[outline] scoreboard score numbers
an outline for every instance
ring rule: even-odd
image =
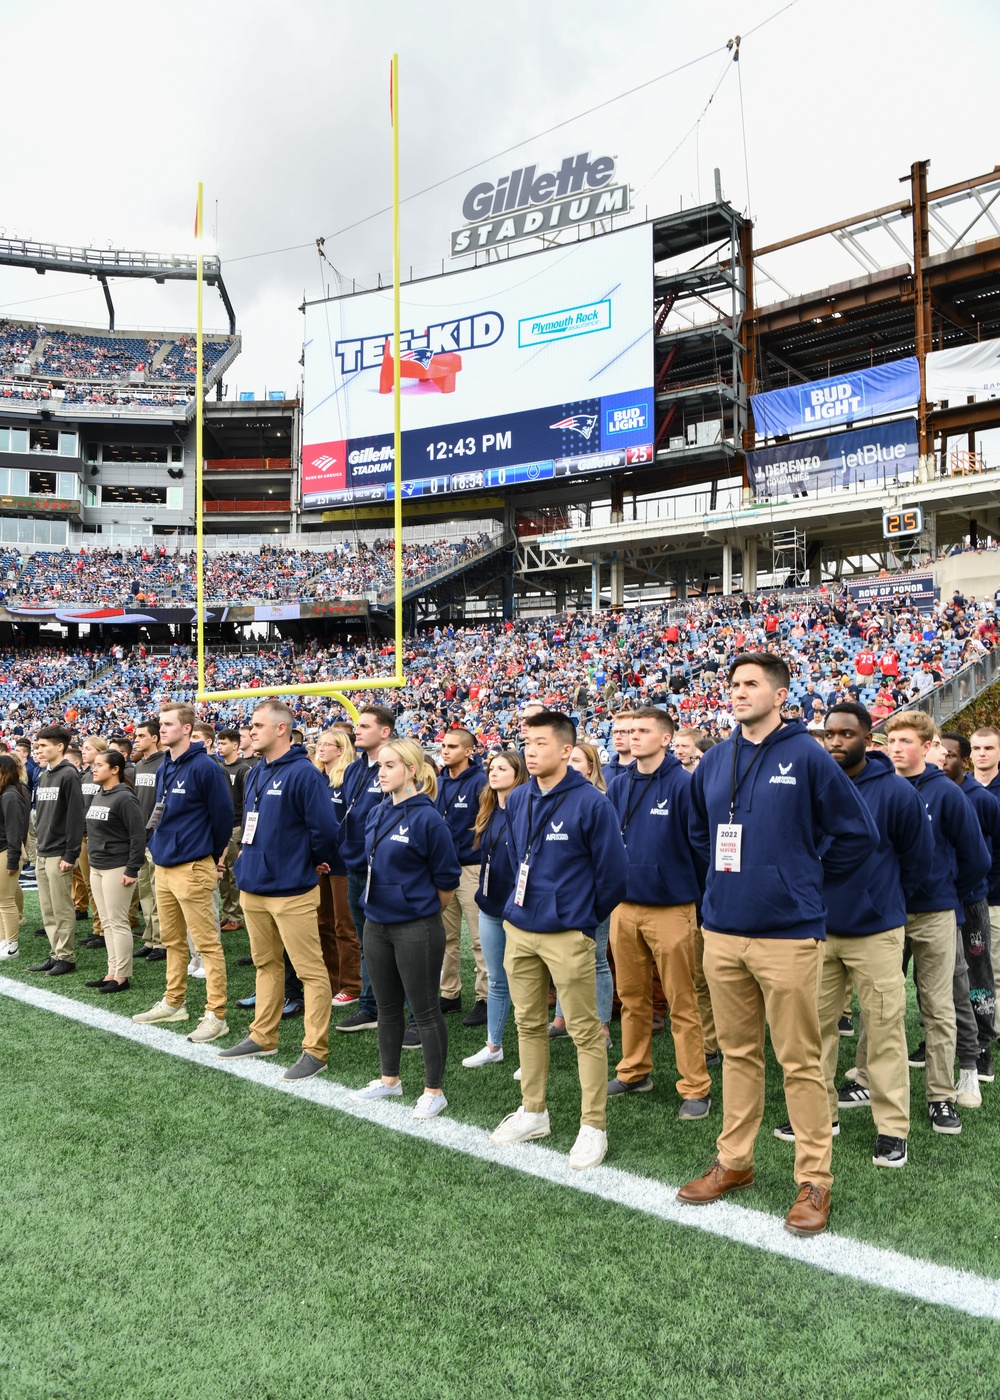
[[[923,508],[919,506],[914,506],[883,512],[883,538],[888,539],[904,538],[921,534],[924,528]]]

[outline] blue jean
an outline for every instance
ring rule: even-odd
[[[595,936],[597,995],[597,1008],[599,1018],[604,1025],[608,1025],[611,1020],[614,996],[614,983],[607,957],[610,923],[610,916],[596,927]],[[557,998],[554,1015],[560,1018],[563,1014]]]
[[[348,900],[360,948],[361,991],[357,1011],[366,1013],[374,1020],[377,1016],[377,1005],[371,985],[366,963],[363,938],[364,916],[361,904],[367,876],[348,870],[347,879]]]
[[[506,974],[503,963],[506,941],[502,918],[489,915],[480,910],[479,925],[480,942],[487,969],[488,982],[487,1005],[487,1033],[490,1044],[497,1049],[501,1046],[506,1022],[511,1008],[511,999]]]

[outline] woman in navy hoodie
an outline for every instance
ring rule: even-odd
[[[450,830],[433,805],[438,782],[420,746],[410,739],[392,740],[379,750],[379,782],[390,799],[371,810],[366,823],[367,876],[364,894],[364,952],[378,1011],[378,1034],[381,1075],[351,1097],[362,1100],[403,1097],[399,1074],[404,1028],[404,1002],[409,1005],[420,1033],[425,1069],[425,1087],[412,1113],[415,1118],[433,1118],[447,1106],[441,1087],[447,1051],[447,1031],[440,1005],[439,987],[446,937],[441,912],[459,886],[461,871]]]
[[[480,939],[488,976],[487,1013],[487,1040],[484,1048],[461,1061],[466,1068],[503,1061],[502,1039],[511,1004],[509,989],[503,963],[506,939],[503,923],[503,909],[515,886],[516,872],[510,845],[510,834],[505,812],[506,799],[510,792],[527,781],[528,775],[524,759],[516,750],[505,750],[492,756],[487,765],[487,783],[480,793],[478,814],[474,826],[474,845],[481,853],[479,884],[475,899],[480,911]]]

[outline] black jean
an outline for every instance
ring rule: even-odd
[[[984,899],[964,905],[965,920],[959,932],[954,984],[957,1018],[957,1045],[959,1062],[962,1068],[970,1068],[981,1051],[990,1046],[995,1036],[996,999],[991,956],[991,933],[988,902]]]
[[[425,1069],[425,1086],[430,1089],[441,1089],[447,1050],[447,1028],[440,1006],[439,986],[445,948],[445,932],[440,913],[426,918],[404,923],[384,924],[365,919],[364,946],[368,971],[378,1010],[378,1037],[381,1072],[384,1076],[398,1077],[404,1028],[404,1006],[408,1004],[420,1033]]]

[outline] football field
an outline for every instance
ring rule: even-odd
[[[81,985],[103,970],[103,952],[80,950],[78,974],[57,980],[25,973],[37,950],[37,896],[28,893],[20,958],[0,968],[4,1192],[0,1239],[5,1294],[0,1322],[1,1400],[143,1396],[145,1400],[309,1400],[314,1397],[642,1396],[977,1397],[1000,1394],[1000,1190],[997,1185],[999,1084],[983,1086],[984,1108],[964,1112],[961,1138],[934,1136],[923,1112],[922,1074],[915,1072],[910,1166],[898,1172],[872,1168],[873,1125],[867,1109],[844,1111],[834,1150],[834,1204],[829,1235],[798,1241],[780,1228],[793,1196],[791,1147],[769,1135],[785,1111],[773,1059],[754,1189],[704,1211],[675,1204],[674,1188],[709,1164],[719,1121],[678,1124],[670,1036],[655,1039],[655,1092],[609,1104],[610,1157],[599,1172],[572,1174],[564,1162],[579,1120],[572,1044],[553,1044],[549,1103],[554,1133],[539,1146],[493,1149],[486,1132],[518,1104],[516,1032],[508,1026],[505,1063],[466,1071],[459,1060],[482,1044],[482,1033],[449,1016],[448,1113],[423,1125],[408,1115],[423,1082],[420,1054],[403,1055],[404,1104],[350,1105],[345,1092],[378,1074],[374,1033],[332,1036],[329,1072],[289,1092],[279,1075],[296,1058],[302,1021],[285,1022],[279,1056],[248,1064],[217,1061],[217,1049],[244,1034],[253,1013],[232,1011],[227,1041],[197,1048],[183,1038],[204,1006],[204,983],[191,983],[189,1026],[138,1028],[126,1018],[162,994],[163,966],[138,963],[133,991],[109,999]],[[252,990],[252,969],[235,967],[246,937],[226,936],[233,999]],[[920,1036],[911,1006],[910,1044]],[[843,1040],[843,1068],[855,1042]]]

